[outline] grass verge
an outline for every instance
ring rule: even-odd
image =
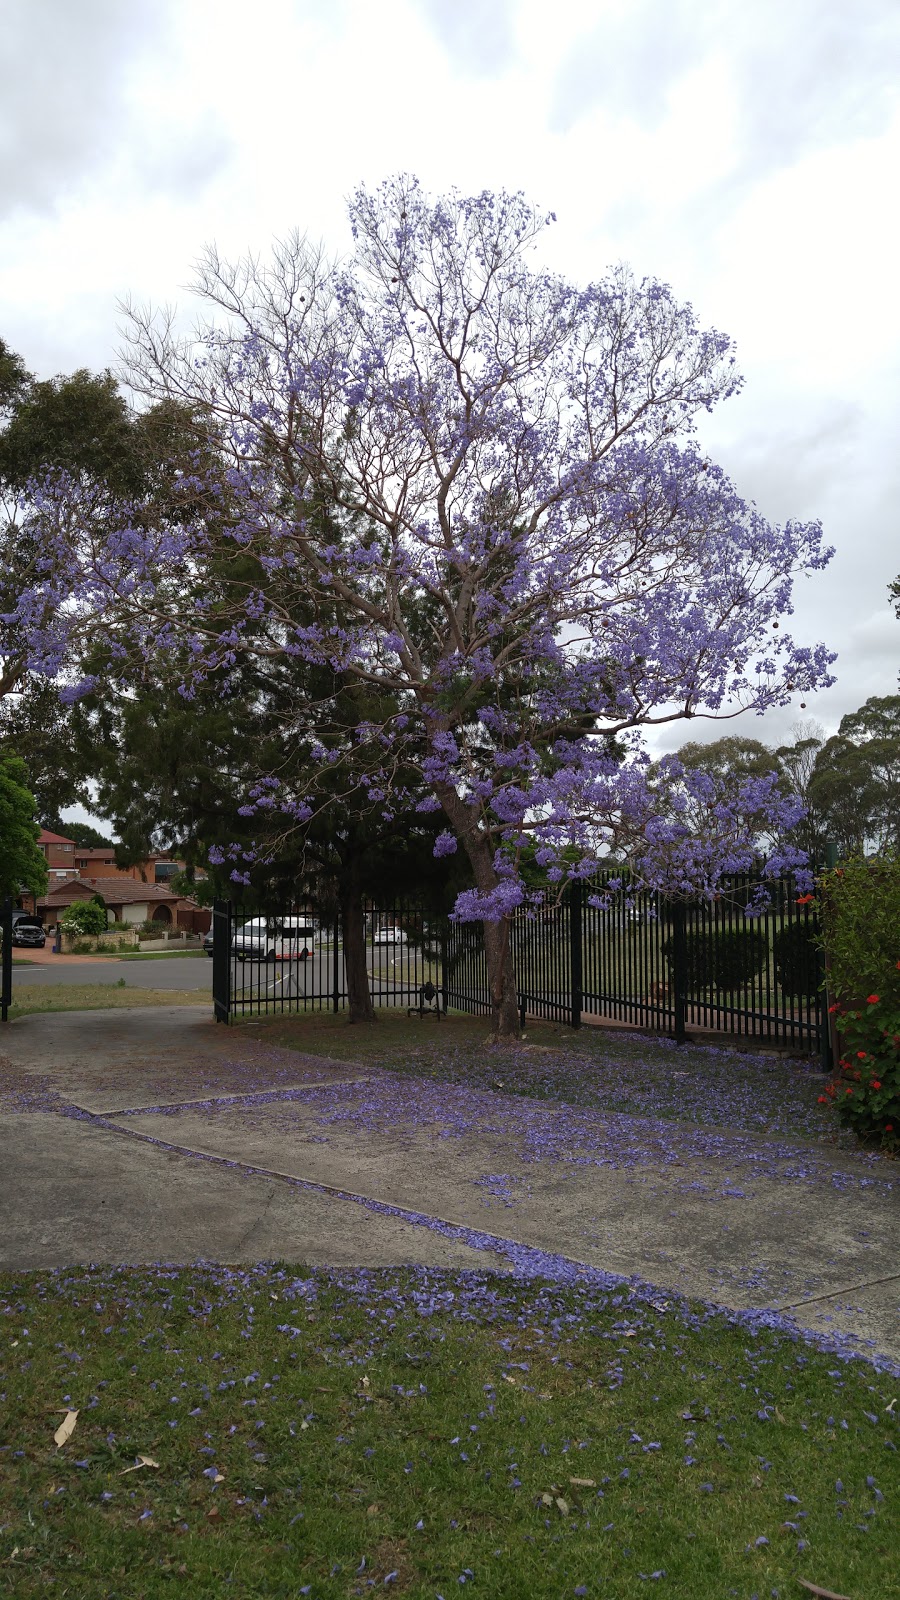
[[[126,952],[117,954],[117,959],[128,961],[145,961],[195,958],[210,959],[202,949],[189,949],[185,950],[159,951],[153,952]]]
[[[164,1006],[187,1006],[210,1005],[199,991],[158,990],[127,987],[124,978],[115,983],[103,984],[86,984],[64,983],[38,986],[16,985],[9,1011],[9,1019],[35,1013]]]
[[[896,1383],[861,1362],[844,1363],[782,1333],[632,1293],[422,1269],[313,1272],[280,1266],[251,1269],[94,1268],[0,1276],[0,1379],[7,1403],[0,1441],[0,1592],[23,1597],[51,1593],[149,1600],[175,1592],[186,1600],[217,1594],[335,1600],[382,1591],[430,1600],[467,1586],[495,1600],[574,1596],[644,1597],[648,1580],[691,1600],[799,1595],[798,1577],[857,1600],[895,1595],[898,1507]],[[52,1438],[67,1409],[78,1411],[73,1434],[58,1450]]]

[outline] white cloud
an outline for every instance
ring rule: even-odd
[[[8,0],[0,19],[0,44],[6,55],[0,141],[6,180],[0,191],[0,333],[41,374],[113,363],[118,342],[116,299],[176,300],[204,243],[216,239],[225,255],[260,250],[295,226],[346,249],[345,195],[361,180],[372,183],[398,169],[417,171],[428,188],[520,187],[560,217],[546,239],[546,260],[573,277],[596,276],[618,259],[671,281],[702,318],[734,333],[747,382],[744,392],[704,425],[703,441],[769,517],[820,517],[838,553],[830,570],[799,586],[792,629],[808,643],[823,637],[840,652],[838,685],[808,708],[830,726],[869,694],[893,691],[900,662],[900,625],[885,608],[886,584],[900,568],[897,533],[900,306],[894,284],[898,231],[893,200],[900,157],[900,10],[892,0],[656,0],[403,0],[271,0],[253,10],[237,0]],[[782,739],[799,713],[795,707],[747,730]]]

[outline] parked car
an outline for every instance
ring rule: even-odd
[[[388,946],[401,945],[407,943],[407,937],[404,931],[399,927],[392,926],[377,928],[373,933],[373,946]]]
[[[43,927],[38,919],[27,915],[20,915],[16,917],[14,913],[12,928],[12,944],[19,947],[32,948],[44,948],[46,941],[46,935]]]
[[[315,949],[317,931],[312,919],[300,916],[256,917],[243,924],[233,935],[232,949],[238,960],[276,961],[281,960],[306,960]]]
[[[202,943],[202,947],[204,951],[208,956],[212,957],[213,953],[214,932],[212,926],[204,937]]]

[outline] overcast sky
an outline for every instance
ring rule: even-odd
[[[821,637],[840,652],[837,686],[800,708],[728,726],[778,743],[800,716],[814,716],[829,729],[870,695],[896,692],[900,631],[885,590],[899,570],[900,297],[897,292],[900,145],[900,0],[399,0],[110,0],[4,0],[0,10],[0,334],[40,376],[116,364],[118,298],[190,304],[184,289],[203,244],[215,240],[225,254],[260,251],[295,226],[339,252],[349,246],[343,199],[360,180],[373,183],[398,170],[414,171],[429,189],[517,188],[559,216],[546,238],[545,260],[575,279],[594,278],[619,259],[669,282],[700,314],[735,337],[746,388],[705,424],[702,440],[770,519],[820,517],[837,552],[830,568],[799,586],[792,631],[809,643]],[[675,726],[656,748],[676,748],[685,731]]]

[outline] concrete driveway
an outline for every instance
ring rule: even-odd
[[[264,1046],[210,1021],[207,1007],[30,1015],[8,1026],[0,1044],[10,1063],[0,1075],[0,1171],[4,1172],[0,1266],[17,1269],[93,1261],[288,1260],[319,1264],[421,1263],[543,1270],[557,1256],[731,1307],[784,1309],[802,1326],[900,1360],[900,1167],[883,1159],[815,1144],[618,1114],[605,1116],[542,1100],[452,1086]]]

